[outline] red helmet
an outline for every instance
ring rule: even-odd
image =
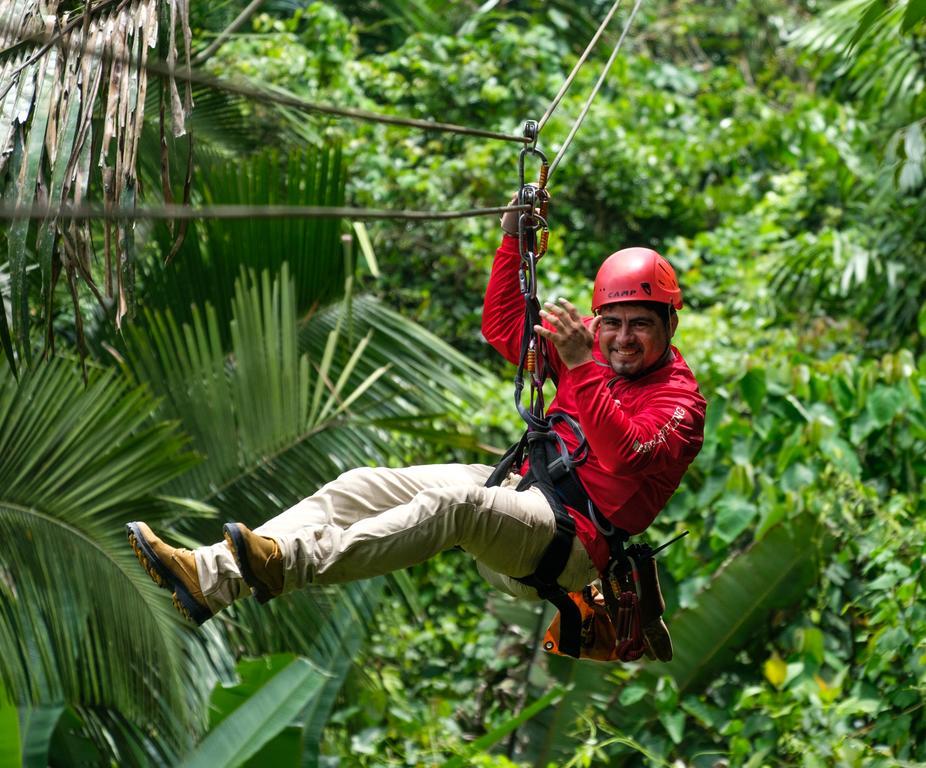
[[[613,253],[602,264],[595,278],[592,309],[595,313],[603,306],[614,303],[636,301],[652,301],[670,304],[677,309],[682,309],[682,294],[674,271],[669,262],[652,249],[632,246]]]

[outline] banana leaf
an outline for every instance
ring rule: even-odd
[[[185,768],[212,768],[216,766],[231,768],[242,764],[255,755],[289,724],[323,688],[326,675],[304,658],[271,657],[243,663],[247,668],[243,673],[244,681],[239,685],[217,692],[219,699],[213,698],[213,709],[224,716],[181,764]],[[263,670],[255,670],[263,665]]]

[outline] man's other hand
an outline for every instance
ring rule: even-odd
[[[535,325],[534,329],[538,334],[552,343],[556,348],[563,362],[570,370],[593,359],[592,351],[594,346],[595,333],[601,318],[595,317],[587,327],[577,309],[567,300],[560,298],[557,303],[546,302],[540,314],[549,326]]]

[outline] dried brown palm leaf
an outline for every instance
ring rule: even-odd
[[[26,209],[36,202],[50,207],[87,202],[94,173],[99,173],[106,206],[134,208],[138,197],[138,148],[145,117],[149,53],[161,46],[171,70],[189,68],[191,41],[187,0],[102,0],[88,4],[81,15],[59,10],[58,0],[0,0],[0,181],[5,181],[4,199]],[[99,300],[116,306],[114,321],[118,326],[134,313],[134,227],[130,221],[118,221],[104,232],[106,259],[95,271],[103,277],[102,293],[94,283],[93,230],[88,222],[59,221],[52,215],[32,226],[27,218],[12,221],[7,234],[10,256],[9,302],[12,308],[12,333],[19,355],[30,358],[30,308],[28,304],[30,274],[42,275],[44,305],[40,314],[51,315],[53,276],[63,269],[73,284],[71,294],[83,282]],[[189,82],[182,97],[174,78],[168,77],[170,128],[175,136],[183,136],[193,104]],[[99,157],[91,157],[92,146],[100,146]],[[12,354],[6,353],[12,365],[17,364]]]

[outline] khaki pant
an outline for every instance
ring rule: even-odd
[[[532,574],[555,532],[555,517],[542,493],[534,488],[519,493],[514,488],[520,478],[513,476],[501,487],[483,487],[493,468],[485,465],[452,464],[415,466],[398,469],[361,468],[348,471],[311,496],[253,530],[278,542],[284,559],[286,592],[312,583],[331,584],[378,576],[419,563],[457,545],[476,558],[478,570],[490,584],[514,596],[537,600],[536,592],[512,578]],[[194,550],[201,588],[211,609],[217,611],[249,593],[225,542]],[[571,555],[559,582],[571,591],[578,590],[598,576],[585,548],[574,538]]]

